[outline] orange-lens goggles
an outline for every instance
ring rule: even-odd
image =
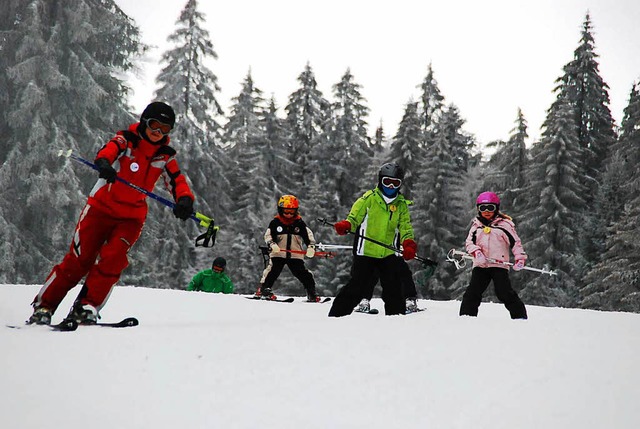
[[[147,119],[146,123],[149,129],[153,130],[151,131],[159,132],[164,135],[168,135],[171,131],[172,127],[168,124],[159,121],[155,119]]]
[[[217,266],[213,266],[213,270],[216,272],[220,272],[224,271],[224,268]]]
[[[295,215],[296,213],[296,209],[284,209],[282,210],[283,214],[288,215]]]
[[[402,184],[402,180],[397,178],[387,177],[383,177],[382,180],[382,185],[389,188],[396,189],[400,188]]]

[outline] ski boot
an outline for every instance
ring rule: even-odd
[[[357,306],[355,311],[358,312],[366,313],[370,311],[370,300],[365,298],[363,298]]]
[[[415,298],[407,298],[406,301],[406,312],[407,314],[417,312],[419,311],[417,304],[417,299]]]
[[[277,298],[272,292],[271,288],[261,288],[260,294],[261,299],[270,300],[276,300]]]
[[[91,305],[87,304],[83,305],[78,302],[76,302],[65,319],[66,320],[74,320],[77,324],[82,325],[93,325],[97,323],[98,317],[98,310]]]
[[[35,307],[33,313],[27,321],[26,323],[29,324],[46,325],[50,325],[52,317],[52,312],[48,309],[44,307]]]
[[[320,302],[321,298],[318,295],[314,294],[308,294],[307,297],[307,302]]]

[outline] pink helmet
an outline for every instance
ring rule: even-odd
[[[495,204],[498,206],[500,205],[500,199],[497,194],[496,194],[492,192],[482,192],[482,193],[478,195],[476,202],[477,205],[486,203]]]

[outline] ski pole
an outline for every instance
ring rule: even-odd
[[[195,221],[200,225],[207,228],[207,231],[196,238],[195,243],[196,247],[200,245],[204,247],[212,247],[215,243],[216,234],[219,229],[214,223],[214,219],[206,216],[198,212],[194,212],[189,218]],[[176,207],[174,202],[121,178],[116,175],[116,180],[157,201],[172,209]],[[57,155],[70,158],[99,172],[99,168],[93,163],[75,154],[70,149],[67,151],[59,150]],[[202,244],[199,243],[202,239]]]
[[[336,255],[332,252],[317,251],[314,255],[315,257],[332,258]],[[306,255],[306,251],[300,250],[296,250],[280,249],[280,252],[283,252],[295,254],[301,254]],[[260,246],[260,248],[263,252],[263,254],[268,254],[271,252],[270,251],[269,247],[264,246]]]
[[[317,243],[315,246],[321,250],[333,250],[346,249],[350,250],[353,249],[353,245],[337,245],[329,244]]]
[[[358,237],[371,242],[387,249],[394,251],[395,253],[402,254],[401,250],[391,245],[386,244],[371,238],[361,235],[355,233],[351,231],[347,231],[350,234],[356,235]],[[426,266],[432,266],[434,267],[438,265],[438,263],[428,258],[424,258],[416,255],[414,259],[420,262]],[[334,224],[330,223],[324,218],[319,218],[316,220],[323,224],[334,227]]]
[[[455,249],[451,249],[447,255],[447,262],[453,262],[457,269],[464,268],[466,265],[465,259],[469,260],[473,260],[473,256],[472,256],[465,252],[459,251]],[[547,274],[551,276],[557,276],[557,272],[550,270],[540,269],[526,266],[522,269],[543,274]],[[495,263],[503,265],[510,267],[513,267],[513,263],[506,261],[501,261],[487,257],[487,261],[491,263]]]

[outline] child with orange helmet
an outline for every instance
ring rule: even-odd
[[[283,270],[284,266],[288,266],[291,272],[303,285],[306,291],[308,302],[320,302],[316,291],[314,275],[307,269],[304,263],[304,257],[311,258],[315,255],[315,243],[314,235],[303,220],[299,213],[299,201],[294,195],[284,195],[278,199],[277,207],[278,213],[271,221],[264,235],[264,239],[270,249],[269,262],[263,273],[260,284],[255,296],[265,299],[275,299],[272,289],[275,282]]]

